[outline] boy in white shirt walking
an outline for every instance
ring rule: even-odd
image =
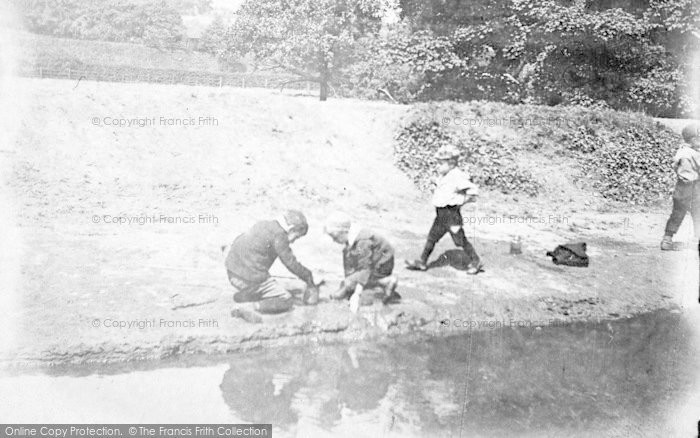
[[[427,270],[427,262],[436,244],[445,234],[449,232],[455,244],[462,248],[469,261],[467,273],[473,275],[483,271],[483,264],[472,245],[467,239],[463,229],[463,220],[460,209],[466,202],[474,202],[478,193],[478,187],[470,180],[469,175],[458,168],[458,163],[460,152],[456,147],[447,146],[440,149],[437,154],[439,179],[433,195],[432,202],[436,210],[436,216],[428,235],[427,241],[420,259],[407,264],[408,269],[423,271]]]

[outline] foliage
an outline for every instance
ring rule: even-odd
[[[397,132],[395,139],[395,153],[398,166],[409,175],[421,190],[428,191],[432,189],[431,178],[435,176],[435,151],[444,144],[454,145],[464,151],[463,159],[475,181],[482,186],[507,193],[537,195],[547,183],[545,175],[536,176],[530,171],[539,166],[539,160],[552,154],[559,156],[558,163],[570,163],[575,172],[570,175],[571,182],[583,178],[585,185],[611,201],[640,205],[652,205],[669,198],[676,177],[669,163],[681,142],[680,137],[651,119],[634,113],[622,113],[610,110],[593,110],[581,107],[548,108],[534,105],[509,105],[491,102],[473,102],[458,105],[445,103],[414,105]],[[455,124],[460,119],[480,122],[471,126],[465,123]],[[536,160],[528,158],[533,151],[537,151]]]
[[[683,77],[681,70],[687,61],[686,54],[674,52],[673,39],[668,39],[673,22],[662,14],[650,14],[652,6],[640,15],[617,8],[593,10],[587,7],[585,2],[576,2],[566,6],[553,1],[513,0],[514,20],[520,23],[527,34],[529,43],[534,46],[548,44],[554,48],[546,55],[542,73],[534,79],[534,88],[546,92],[554,92],[570,103],[585,103],[574,96],[586,95],[592,103],[602,101],[614,108],[630,108],[647,111],[652,114],[666,116],[687,112],[690,108],[682,107]]]
[[[97,3],[74,0],[29,0],[25,2],[19,2],[26,26],[30,31],[49,35],[83,39],[141,43],[152,47],[163,48],[171,47],[183,38],[184,29],[180,15],[163,0],[109,0]]]
[[[348,74],[353,87],[360,90],[368,90],[372,93],[379,89],[387,90],[399,102],[408,102],[421,99],[430,93],[428,89],[445,75],[460,68],[463,62],[454,52],[452,43],[448,38],[435,36],[429,31],[411,33],[405,26],[395,26],[381,36],[376,36],[362,40],[354,64]]]
[[[379,29],[382,10],[379,0],[246,0],[237,12],[235,21],[226,34],[223,55],[242,57],[251,53],[257,61],[296,75],[302,80],[315,81],[321,83],[321,99],[325,100],[329,85],[334,78],[339,76],[355,52],[354,47],[358,40],[364,36],[376,33]]]
[[[514,151],[504,147],[499,142],[488,139],[475,130],[459,131],[452,129],[447,125],[436,121],[434,117],[436,106],[418,106],[396,134],[395,152],[398,167],[409,175],[421,190],[428,191],[433,188],[434,181],[437,176],[435,154],[439,148],[445,145],[455,146],[462,151],[462,162],[469,167],[474,182],[481,186],[499,190],[505,193],[524,193],[534,197],[540,191],[540,185],[527,170],[519,168]]]
[[[678,116],[691,113],[689,102],[700,100],[700,96],[687,96],[689,63],[693,53],[700,50],[700,41],[689,32],[700,28],[700,3],[692,0],[633,0],[623,4],[615,0],[604,6],[592,1],[512,0],[497,3],[481,1],[467,3],[450,0],[400,0],[403,18],[409,34],[417,34],[434,41],[422,43],[422,49],[434,52],[421,57],[439,61],[444,67],[436,74],[415,74],[410,76],[411,87],[415,92],[406,96],[410,100],[495,100],[510,103],[589,105],[593,107],[641,110],[656,116]],[[386,60],[394,49],[400,50],[402,41],[390,38],[375,47],[385,55],[375,55],[373,59]],[[403,57],[391,58],[393,63],[402,63],[410,70],[421,59],[409,51]],[[372,66],[364,66],[364,76],[373,76]],[[386,65],[380,63],[375,70],[386,71]]]
[[[204,32],[198,44],[197,49],[199,51],[213,55],[217,60],[222,70],[226,71],[245,72],[246,67],[239,58],[235,58],[231,53],[226,50],[227,25],[221,15],[217,15]]]
[[[212,12],[213,9],[212,0],[168,0],[168,4],[174,9],[180,13],[184,15],[193,14],[204,14]]]
[[[588,133],[586,142],[589,146],[581,151],[590,153],[589,156],[581,158],[585,171],[595,177],[595,187],[602,196],[609,199],[636,205],[645,205],[654,203],[667,198],[676,178],[671,169],[670,162],[679,144],[677,136],[671,134],[666,130],[640,126],[620,131],[598,135]]]
[[[700,22],[700,8],[695,0],[649,0],[649,7],[644,13],[645,20],[653,25],[655,29],[658,29],[663,31],[683,34],[690,31],[697,30]]]
[[[202,35],[199,45],[199,50],[218,56],[220,56],[223,49],[226,35],[226,26],[221,16],[216,16],[207,28]]]

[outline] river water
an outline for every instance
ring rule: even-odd
[[[20,422],[192,423],[273,423],[274,436],[432,437],[493,436],[695,436],[700,410],[695,377],[698,351],[687,316],[662,312],[625,320],[543,328],[504,328],[437,338],[392,339],[354,345],[306,345],[220,357],[192,357],[163,362],[64,368],[0,377],[0,423]]]

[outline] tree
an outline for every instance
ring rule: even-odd
[[[340,75],[352,57],[354,46],[362,36],[378,32],[381,22],[382,7],[379,0],[247,0],[240,8],[232,25],[227,31],[224,52],[239,58],[249,54],[270,68],[287,72],[296,76],[295,81],[319,82],[320,86],[320,101],[326,101],[331,81]]]
[[[21,13],[23,17],[24,23],[28,30],[36,33],[60,36],[70,36],[69,30],[73,22],[79,17],[81,12],[85,7],[76,0],[32,0],[26,1],[14,0],[15,5]]]
[[[393,101],[406,102],[431,99],[434,85],[440,84],[443,78],[460,72],[467,65],[455,52],[453,40],[435,35],[430,31],[411,32],[403,23],[387,27],[379,36],[364,39],[358,49],[358,54],[355,58],[347,86],[353,90],[354,94],[363,97],[372,97],[383,95]]]
[[[591,9],[589,2],[581,1],[566,6],[550,0],[513,0],[514,9],[527,34],[528,43],[532,46],[550,46],[543,64],[548,74],[539,79],[540,87],[558,88],[565,94],[571,95],[571,89],[587,98],[603,101],[615,108],[645,110],[653,115],[669,117],[687,114],[690,109],[684,98],[684,70],[690,58],[690,50],[696,50],[684,42],[691,36],[686,34],[699,25],[700,4],[692,0],[653,0],[632,12],[614,7],[606,9]]]
[[[193,15],[206,14],[212,12],[213,9],[212,0],[168,0],[169,6],[174,9],[178,12],[183,15]]]
[[[689,63],[700,47],[692,34],[700,28],[700,3],[696,0],[511,0],[500,2],[484,0],[400,0],[403,20],[409,25],[414,33],[428,31],[451,42],[453,52],[463,61],[437,75],[426,75],[419,99],[482,99],[554,105],[558,103],[609,106],[618,109],[644,110],[656,116],[678,116],[690,114],[689,100],[700,101],[700,96],[687,97],[690,82]]]
[[[45,34],[83,39],[141,43],[162,49],[171,46],[182,38],[184,31],[181,16],[163,0],[111,0],[95,3],[78,0],[29,0],[20,5],[26,26],[30,31]]]
[[[225,46],[226,30],[227,32],[226,26],[221,16],[218,14],[205,30],[202,35],[198,49],[221,58],[222,50]]]

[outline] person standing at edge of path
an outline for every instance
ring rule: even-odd
[[[660,246],[662,251],[674,250],[672,238],[676,234],[688,212],[690,212],[694,227],[695,236],[700,239],[700,124],[686,125],[682,131],[682,136],[685,144],[680,147],[673,159],[673,168],[677,176],[677,180],[673,195],[673,204],[672,211],[665,228],[665,233]]]
[[[427,270],[427,262],[437,242],[448,232],[457,246],[462,248],[469,261],[466,273],[473,275],[483,271],[483,264],[472,245],[467,239],[463,227],[463,220],[460,209],[465,203],[474,202],[478,193],[478,188],[471,180],[468,174],[458,168],[460,153],[458,149],[452,146],[444,146],[437,153],[439,179],[433,195],[432,202],[436,210],[436,216],[429,232],[425,246],[420,258],[413,262],[407,262],[408,269],[423,271]]]
[[[392,275],[394,266],[394,249],[386,239],[369,229],[362,227],[351,220],[350,216],[337,211],[328,217],[324,230],[336,243],[343,245],[343,264],[345,277],[337,292],[330,297],[337,300],[350,299],[350,309],[354,314],[358,311],[362,292],[366,288],[381,287],[384,292],[383,304],[388,304],[397,302],[402,298],[396,291],[398,280],[396,276]]]
[[[308,233],[308,222],[301,212],[294,210],[288,210],[279,219],[261,221],[252,226],[248,231],[238,236],[231,245],[225,263],[229,281],[236,291],[233,298],[236,303],[255,302],[254,308],[258,313],[269,314],[282,313],[291,310],[293,305],[292,295],[268,274],[270,268],[278,257],[289,271],[306,283],[308,293],[307,304],[317,304],[319,291],[314,282],[311,271],[298,262],[289,245]],[[262,318],[258,314],[250,312],[243,306],[232,309],[231,315],[252,322],[261,322]]]

